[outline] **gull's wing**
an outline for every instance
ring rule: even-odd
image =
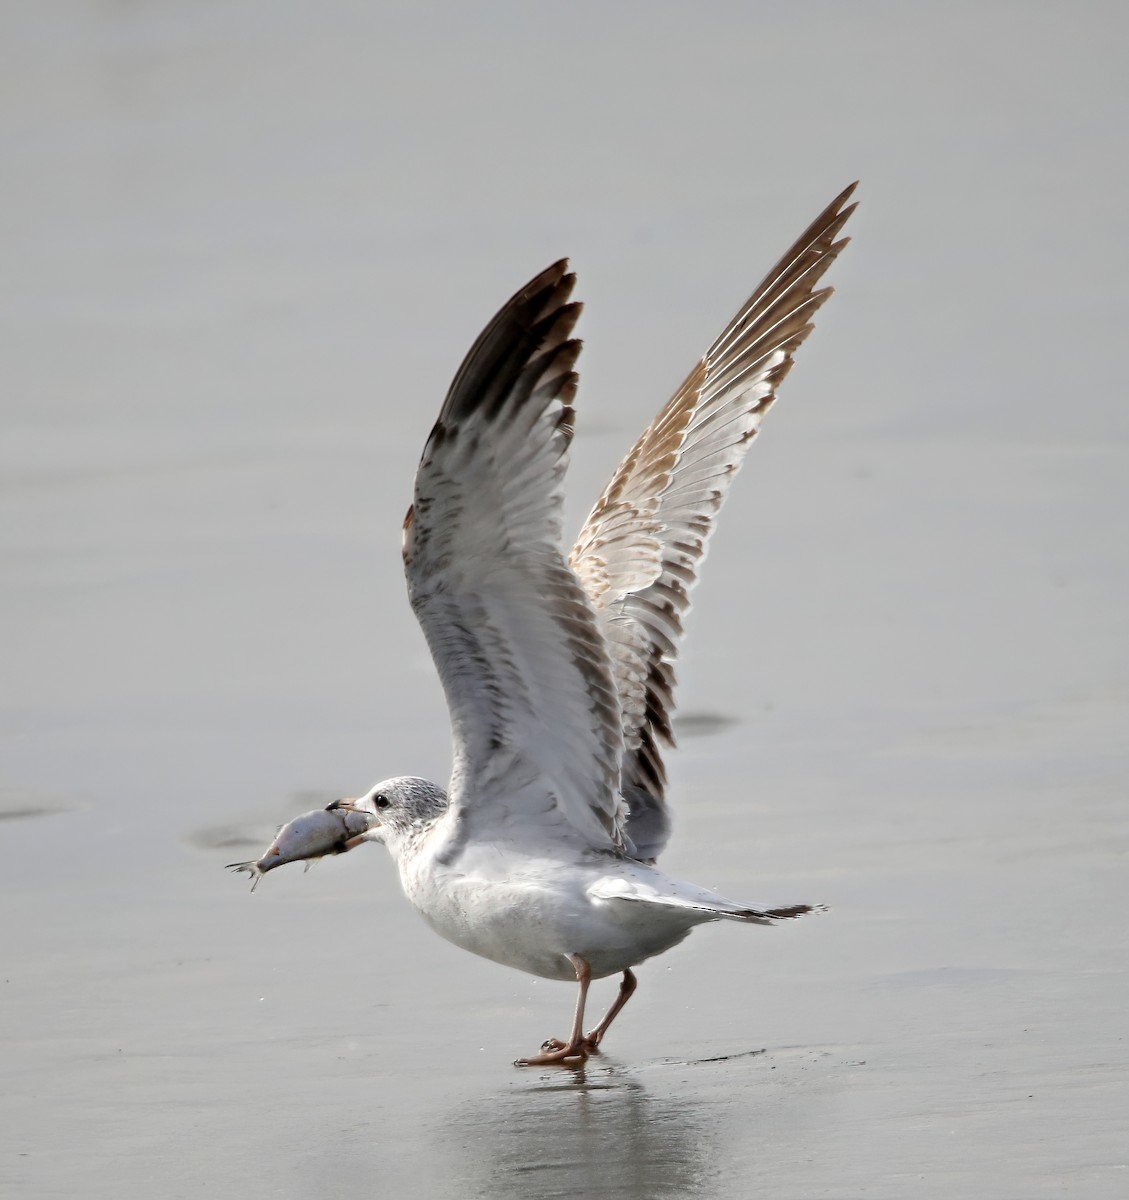
[[[640,857],[653,858],[665,843],[670,829],[664,801],[665,775],[660,749],[673,744],[670,720],[673,710],[674,667],[692,587],[720,506],[780,383],[793,364],[793,354],[812,330],[811,318],[833,290],[815,286],[847,241],[835,239],[855,206],[847,204],[853,184],[816,218],[764,280],[621,463],[588,518],[571,553],[569,562],[591,597],[610,647],[623,715],[625,746],[622,779],[624,794],[633,811],[626,830]]]
[[[542,841],[571,836],[596,849],[619,850],[624,816],[617,792],[622,739],[618,699],[607,645],[587,596],[561,554],[562,488],[572,427],[579,341],[569,337],[582,306],[568,301],[575,280],[562,260],[536,277],[504,306],[479,337],[458,371],[424,450],[405,527],[404,556],[410,600],[426,637],[448,700],[455,741],[451,804],[467,837]]]

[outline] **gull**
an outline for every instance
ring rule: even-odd
[[[816,910],[811,904],[759,909],[665,874],[655,863],[671,832],[663,751],[673,745],[674,669],[692,588],[723,500],[830,288],[816,286],[848,240],[838,235],[853,209],[851,184],[815,219],[762,282],[620,463],[566,558],[562,549],[563,484],[572,434],[580,341],[571,336],[582,306],[571,298],[576,278],[561,259],[523,286],[489,322],[458,369],[423,451],[402,533],[408,593],[445,692],[453,733],[453,767],[448,788],[411,775],[386,779],[360,797],[329,806],[366,815],[370,826],[351,842],[380,841],[390,850],[408,900],[440,936],[475,954],[539,977],[578,984],[572,1030],[516,1064],[579,1064],[595,1051],[637,986],[633,967],[681,942],[696,925],[721,920],[766,926]],[[619,995],[601,1020],[585,1032],[586,997],[591,980],[620,975]]]

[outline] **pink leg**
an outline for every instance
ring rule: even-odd
[[[565,1064],[567,1060],[572,1060],[568,1065],[586,1060],[592,1046],[584,1036],[583,1027],[586,997],[591,978],[591,971],[588,963],[577,955],[568,955],[574,968],[579,988],[571,1035],[568,1043],[562,1043],[554,1039],[546,1042],[542,1053],[515,1061],[515,1065],[534,1065]]]
[[[637,981],[632,971],[628,969],[624,971],[619,992],[616,999],[598,1025],[587,1035],[586,1040],[591,1050],[596,1050],[607,1030],[637,988]]]

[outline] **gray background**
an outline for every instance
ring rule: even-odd
[[[1125,343],[1126,14],[1123,4],[667,4],[61,3],[4,3],[0,118],[4,271],[0,539],[3,646],[0,757],[0,1191],[13,1196],[209,1195],[1122,1197],[1129,1186],[1126,947],[1127,585]],[[253,898],[221,865],[264,848],[276,821],[393,773],[447,774],[448,734],[441,694],[403,594],[397,542],[417,455],[454,367],[485,319],[529,274],[570,253],[588,306],[571,493],[577,523],[616,460],[787,243],[844,184],[859,176],[861,205],[825,307],[725,513],[699,596],[682,674],[683,748],[671,761],[678,824],[668,868],[756,903],[828,902],[829,916],[776,931],[712,928],[642,969],[640,993],[586,1073],[516,1072],[509,1060],[566,1029],[573,993],[466,956],[433,937],[410,911],[381,849],[271,876]]]

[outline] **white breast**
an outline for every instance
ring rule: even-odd
[[[426,852],[401,865],[401,878],[405,894],[433,929],[445,939],[475,954],[536,976],[571,981],[576,975],[567,955],[578,954],[590,964],[594,979],[615,974],[679,943],[702,918],[693,914],[656,909],[620,901],[592,899],[589,888],[621,867],[631,871],[636,865],[601,859],[582,869],[548,859],[516,858],[492,847],[476,847],[471,855],[460,855],[448,866]]]

